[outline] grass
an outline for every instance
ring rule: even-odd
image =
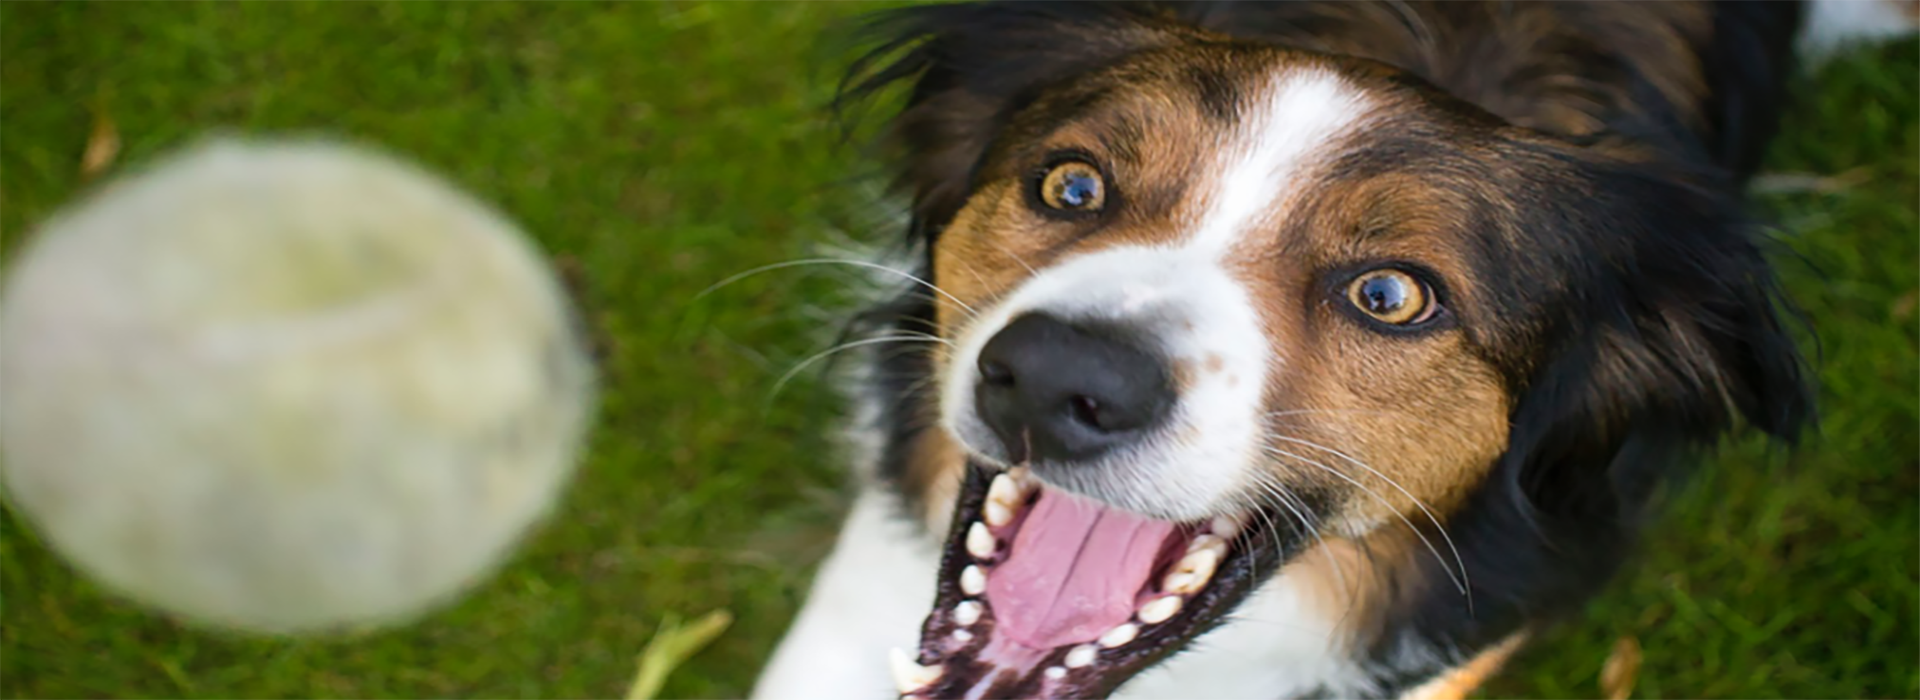
[[[87,188],[78,165],[97,111],[111,115],[123,142],[119,163],[140,162],[208,131],[333,133],[382,144],[426,163],[511,213],[584,280],[583,300],[607,347],[606,390],[588,460],[555,519],[498,575],[460,603],[401,629],[332,640],[266,641],[180,627],[103,593],[59,562],[9,513],[0,540],[0,691],[5,696],[619,697],[633,678],[635,658],[662,620],[729,608],[736,623],[666,682],[666,697],[741,696],[802,598],[812,565],[828,546],[848,481],[822,450],[831,415],[804,380],[767,403],[778,375],[821,347],[820,320],[800,301],[829,299],[841,278],[828,273],[779,272],[744,280],[695,303],[695,293],[737,271],[803,255],[809,245],[844,233],[877,240],[896,233],[862,224],[855,155],[835,148],[825,111],[835,61],[814,42],[829,22],[871,6],[840,4],[417,3],[355,4],[0,3],[0,258],[10,257],[34,224]],[[1855,175],[1847,189],[1765,197],[1803,262],[1786,261],[1790,288],[1818,327],[1825,425],[1791,454],[1747,438],[1729,443],[1702,478],[1678,493],[1638,567],[1577,619],[1540,640],[1490,691],[1497,696],[1590,696],[1614,640],[1632,636],[1646,651],[1637,694],[1647,697],[1912,697],[1920,694],[1916,553],[1920,548],[1920,403],[1916,365],[1920,176],[1920,46],[1910,41],[1848,57],[1811,78],[1768,167],[1773,171]]]

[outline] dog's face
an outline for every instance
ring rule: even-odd
[[[1015,116],[980,166],[971,195],[932,246],[935,279],[953,296],[940,298],[940,333],[957,344],[940,372],[942,422],[969,452],[996,463],[1028,463],[1042,482],[1163,520],[1191,521],[1239,512],[1271,501],[1274,491],[1313,492],[1339,511],[1333,519],[1350,534],[1454,497],[1482,474],[1505,445],[1510,398],[1500,362],[1517,292],[1549,302],[1555,280],[1511,279],[1499,269],[1525,248],[1524,190],[1573,176],[1551,159],[1502,156],[1514,147],[1500,124],[1448,113],[1374,75],[1280,50],[1209,46],[1156,50],[1058,86]]]
[[[1388,526],[1414,532],[1455,587],[1471,586],[1443,522],[1491,479],[1522,489],[1592,490],[1566,502],[1631,500],[1605,471],[1629,440],[1691,439],[1720,430],[1737,407],[1771,428],[1789,425],[1798,406],[1796,361],[1770,306],[1770,277],[1720,201],[1651,165],[1518,128],[1383,65],[1236,42],[1120,13],[1077,17],[1001,8],[926,12],[929,42],[901,64],[921,74],[900,124],[918,225],[927,238],[937,334],[952,344],[933,361],[940,427],[972,461],[1012,469],[1011,475],[970,474],[958,502],[942,590],[910,677],[931,693],[1054,694],[1103,693],[1217,622],[1262,579],[1318,537],[1363,538]],[[959,482],[958,463],[951,473],[923,475],[922,483]]]

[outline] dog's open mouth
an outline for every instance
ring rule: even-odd
[[[1299,538],[1291,531],[1277,533],[1273,515],[1253,512],[1196,523],[1175,523],[1151,519],[1043,486],[1019,468],[1007,471],[970,463],[945,547],[934,609],[923,624],[918,656],[896,649],[891,665],[902,696],[926,698],[1100,698],[1218,623],[1286,558]]]

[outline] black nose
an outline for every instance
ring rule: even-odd
[[[1092,459],[1115,447],[1135,441],[1164,419],[1175,399],[1166,366],[1155,356],[1125,341],[1112,329],[1072,325],[1042,313],[1019,316],[990,339],[977,361],[981,377],[974,391],[981,416],[1014,454],[1050,461],[1079,461]]]

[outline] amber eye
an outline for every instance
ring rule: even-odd
[[[1383,268],[1364,273],[1351,282],[1348,289],[1349,300],[1359,309],[1379,321],[1394,325],[1409,325],[1427,320],[1433,316],[1436,308],[1426,285],[1409,273],[1397,269]]]
[[[1105,183],[1099,171],[1090,164],[1079,161],[1067,161],[1054,166],[1046,173],[1040,184],[1040,198],[1049,207],[1060,210],[1078,212],[1095,212],[1102,209],[1106,200]]]

